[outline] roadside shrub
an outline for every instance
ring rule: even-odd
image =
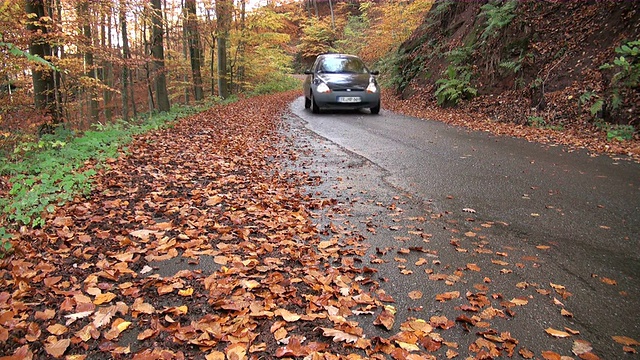
[[[297,79],[290,75],[284,74],[276,74],[268,81],[264,83],[259,84],[254,87],[250,93],[250,95],[257,95],[270,94],[292,90],[297,89],[301,87],[301,82]]]
[[[621,56],[614,59],[613,64],[606,63],[599,68],[601,69],[612,69],[616,70],[611,82],[615,85],[620,85],[631,88],[638,87],[640,79],[640,40],[628,42],[615,49],[615,52]]]
[[[635,130],[634,126],[630,125],[611,125],[607,131],[607,140],[610,141],[614,140],[619,141],[628,141],[633,139],[634,132]]]

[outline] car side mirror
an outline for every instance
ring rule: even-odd
[[[304,71],[304,74],[308,75],[312,75],[314,73],[310,70],[308,69]]]
[[[371,71],[370,74],[375,75],[379,75],[379,71],[375,70],[373,71]]]

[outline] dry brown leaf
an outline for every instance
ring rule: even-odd
[[[54,324],[47,327],[46,330],[50,333],[57,336],[62,335],[68,332],[68,328],[65,326],[61,324]]]
[[[640,345],[640,342],[632,338],[625,336],[612,336],[612,339],[616,342],[622,345],[629,346],[636,346]]]
[[[545,332],[552,336],[559,338],[571,337],[570,336],[572,335],[567,332],[555,329],[548,327],[550,328],[545,329]]]
[[[565,308],[561,309],[561,315],[564,316],[569,317],[573,317],[573,314],[565,309],[563,309]]]
[[[531,351],[523,347],[522,349],[521,347],[518,353],[525,359],[533,359],[535,356],[535,354]]]
[[[384,326],[387,330],[391,330],[395,321],[395,315],[396,311],[395,307],[386,304],[383,310],[373,322],[374,325],[380,325]]]
[[[524,306],[524,305],[528,304],[528,299],[521,297],[517,298],[513,298],[510,302],[518,306]]]
[[[137,339],[137,340],[142,341],[148,339],[157,335],[157,331],[153,329],[149,328],[138,334]]]
[[[409,292],[408,296],[413,300],[417,300],[422,298],[423,295],[421,291],[416,291],[418,290]]]
[[[562,360],[562,359],[561,355],[555,352],[551,351],[543,351],[542,354],[543,359],[548,360]]]
[[[452,291],[450,292],[446,292],[441,294],[437,294],[436,296],[436,300],[442,302],[458,298],[460,297],[460,293],[457,291]]]
[[[280,309],[275,310],[274,313],[277,316],[281,316],[285,321],[289,322],[293,322],[298,321],[301,317],[301,315],[294,313],[291,312],[285,309],[280,308]]]
[[[589,352],[593,349],[591,345],[592,344],[587,341],[583,340],[575,340],[572,347],[572,352],[576,355],[580,355]]]
[[[472,263],[468,263],[466,266],[467,269],[473,271],[480,272],[481,270],[481,268],[476,264]]]
[[[115,306],[111,306],[99,309],[95,312],[94,317],[93,325],[97,328],[99,328],[109,323],[110,323],[112,317],[117,311],[117,307]]]
[[[242,360],[246,359],[247,345],[248,344],[240,343],[234,343],[230,345],[225,349],[225,353],[228,360]]]
[[[341,342],[343,341],[349,343],[354,343],[361,337],[356,335],[347,333],[343,331],[335,329],[329,328],[321,328],[323,331],[323,335],[328,337],[332,337],[334,342]]]
[[[70,339],[64,339],[60,340],[54,339],[54,340],[45,344],[45,350],[47,353],[55,358],[59,358],[63,356],[69,346],[71,342]]]
[[[606,277],[602,277],[600,278],[601,282],[602,282],[609,285],[617,285],[617,284],[616,280],[611,279]]]
[[[111,302],[115,297],[116,299],[116,294],[109,292],[105,293],[103,293],[98,295],[93,302],[96,305],[100,305]]]

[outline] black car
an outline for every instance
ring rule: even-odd
[[[380,74],[376,71],[370,71],[359,57],[346,54],[324,54],[317,57],[311,69],[305,71],[306,77],[303,83],[303,88],[305,99],[305,108],[311,108],[313,113],[319,113],[321,109],[358,109],[369,108],[372,114],[378,114],[380,110],[380,89],[374,76]]]

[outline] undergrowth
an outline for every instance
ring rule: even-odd
[[[0,258],[12,251],[8,229],[22,226],[37,227],[45,225],[46,214],[54,212],[56,207],[64,204],[77,196],[88,194],[92,188],[92,176],[96,174],[96,169],[105,166],[105,159],[117,157],[119,149],[125,148],[135,135],[170,125],[175,120],[203,109],[194,107],[175,107],[169,112],[132,120],[128,122],[121,120],[112,124],[103,125],[99,124],[94,125],[92,130],[77,134],[61,126],[52,134],[43,135],[36,141],[19,143],[11,155],[5,156],[0,164],[0,174],[11,186],[6,196],[0,199]],[[94,162],[93,168],[86,165]]]

